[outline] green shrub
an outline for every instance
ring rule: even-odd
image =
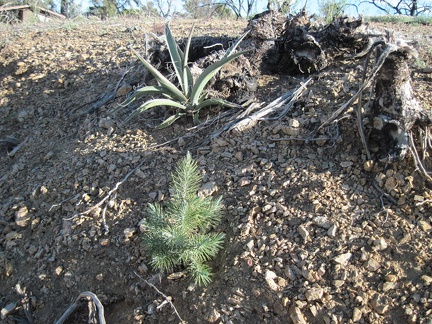
[[[201,109],[207,107],[217,105],[234,108],[240,106],[236,104],[220,98],[208,98],[204,90],[208,83],[224,65],[246,52],[233,53],[241,41],[246,36],[245,32],[226,52],[223,58],[219,61],[207,67],[198,78],[194,81],[191,71],[188,65],[188,58],[193,29],[192,27],[184,53],[176,43],[168,25],[165,25],[165,31],[168,48],[171,59],[180,87],[179,89],[146,60],[135,51],[133,52],[158,82],[159,86],[146,86],[137,90],[132,97],[124,102],[121,106],[126,106],[144,95],[159,95],[165,97],[147,101],[135,110],[126,120],[127,122],[136,115],[154,107],[163,106],[168,106],[176,108],[178,112],[164,121],[157,127],[161,128],[169,126],[175,121],[185,115],[192,115],[195,124],[198,124],[198,116]]]
[[[224,238],[224,233],[207,233],[211,228],[219,223],[222,212],[221,198],[213,199],[209,197],[204,198],[197,195],[201,180],[196,164],[189,152],[184,159],[179,162],[172,177],[173,185],[171,192],[171,198],[164,209],[160,204],[149,204],[145,221],[144,246],[151,256],[151,263],[154,268],[163,271],[171,271],[178,266],[184,266],[197,284],[206,285],[211,282],[212,273],[206,262],[216,255],[221,248]]]

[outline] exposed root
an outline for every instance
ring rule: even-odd
[[[83,299],[88,300],[89,314],[88,319],[88,323],[95,323],[104,324],[106,323],[104,315],[104,308],[102,304],[98,298],[94,293],[86,291],[80,294],[76,300],[68,308],[63,314],[60,319],[55,322],[55,324],[61,324],[65,322],[70,315],[74,313],[81,304]]]

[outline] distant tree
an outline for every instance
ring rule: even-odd
[[[89,8],[89,13],[103,18],[113,16],[119,13],[119,11],[117,7],[117,4],[115,0],[92,0],[92,4],[94,5]]]
[[[160,16],[160,14],[155,6],[154,2],[150,1],[148,1],[147,4],[142,6],[142,12],[146,13],[147,16]]]
[[[160,16],[164,17],[168,17],[175,13],[175,0],[154,0],[154,3],[157,10],[158,11]]]
[[[298,0],[268,0],[267,5],[267,9],[280,12],[285,15],[291,14],[295,5],[297,4]]]
[[[216,0],[215,5],[222,5],[232,10],[237,18],[237,19],[242,17],[244,16],[247,18],[251,17],[253,11],[256,6],[257,2],[257,0],[224,0],[218,1]]]
[[[346,7],[346,0],[322,0],[320,1],[319,2],[319,6],[320,12],[325,19],[326,23],[331,23],[335,18],[343,15]]]
[[[371,0],[369,1],[362,1],[357,5],[359,6],[363,4],[371,4],[387,14],[398,14],[412,16],[416,16],[424,14],[432,13],[432,1],[404,0],[395,1],[385,0]]]
[[[191,18],[205,18],[211,16],[212,12],[214,11],[214,7],[212,1],[213,0],[185,0],[184,4],[184,8],[188,13]]]

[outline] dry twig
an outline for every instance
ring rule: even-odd
[[[151,283],[143,278],[138,274],[134,271],[135,275],[140,279],[146,283],[148,285],[157,291],[160,295],[164,297],[165,299],[170,305],[173,308],[174,312],[181,322],[182,323],[188,323],[182,319],[173,303],[172,304],[171,298],[167,296],[163,293],[155,286]]]
[[[64,220],[71,220],[77,217],[83,216],[87,215],[97,208],[98,208],[110,198],[112,194],[116,192],[118,190],[119,186],[123,184],[137,169],[143,165],[144,161],[142,161],[142,162],[128,173],[121,181],[117,182],[113,189],[111,189],[103,199],[98,203],[92,207],[85,211],[77,214],[69,218],[65,218]]]

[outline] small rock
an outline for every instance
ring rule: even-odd
[[[216,308],[212,307],[212,309],[210,310],[205,318],[205,320],[211,323],[215,323],[216,322],[220,319],[221,315],[220,314]]]
[[[314,224],[325,229],[329,229],[333,224],[331,223],[327,217],[320,216],[316,216],[312,221]]]
[[[372,300],[371,303],[372,308],[379,314],[382,315],[387,312],[390,306],[391,299],[388,297],[384,295],[378,294],[376,294]]]
[[[398,184],[397,179],[394,177],[389,177],[385,182],[384,187],[387,192],[390,192],[396,188]]]
[[[15,221],[16,225],[20,227],[26,227],[28,224],[30,220],[30,216],[28,213],[28,208],[25,206],[21,208],[16,212]]]
[[[12,232],[7,233],[5,237],[7,241],[10,241],[21,237],[21,236],[18,232],[14,231],[10,231]]]
[[[390,290],[396,289],[398,285],[397,282],[385,282],[383,285],[383,292],[386,292]]]
[[[54,272],[58,277],[63,271],[63,267],[61,266],[59,266],[55,268]]]
[[[304,225],[300,225],[297,230],[302,237],[305,241],[308,241],[310,237],[310,233],[309,233]]]
[[[308,324],[304,315],[298,307],[292,306],[289,310],[289,315],[294,324]]]
[[[317,300],[321,300],[323,296],[324,291],[323,288],[319,287],[314,287],[310,289],[305,293],[305,296],[308,302],[314,301]]]
[[[133,88],[130,84],[126,83],[122,84],[117,90],[116,95],[116,97],[124,96],[130,92]]]
[[[148,268],[146,264],[145,263],[141,263],[138,268],[138,272],[141,274],[147,274],[148,272]]]
[[[351,259],[352,255],[352,253],[348,253],[341,254],[337,256],[333,259],[336,263],[343,265],[347,265],[349,260]]]
[[[198,191],[198,196],[205,198],[206,197],[210,196],[218,190],[218,189],[215,183],[213,182],[209,182],[205,184],[201,186],[201,187]]]
[[[420,228],[422,230],[427,233],[428,233],[432,232],[432,226],[428,223],[426,221],[420,220],[418,223],[418,225]]]
[[[139,178],[144,179],[146,178],[146,175],[145,174],[142,170],[138,169],[135,171],[135,173]]]
[[[251,182],[248,178],[244,177],[240,179],[239,182],[239,186],[241,186],[242,187],[247,185],[251,183]]]
[[[280,290],[278,285],[275,281],[276,278],[277,280],[277,276],[275,272],[268,270],[266,270],[265,275],[265,279],[271,290],[272,289],[274,291],[278,291]]]
[[[97,279],[95,280],[102,281],[103,281],[103,274],[101,273],[99,274],[97,274],[95,278]]]
[[[390,274],[386,276],[385,279],[388,282],[396,282],[397,280],[397,276],[392,274]]]
[[[373,242],[373,249],[377,251],[381,251],[385,250],[388,246],[387,242],[383,238],[379,238]]]
[[[328,229],[327,234],[327,235],[331,237],[335,237],[336,236],[337,226],[335,225],[333,225]]]
[[[178,140],[178,144],[181,148],[182,147],[186,144],[186,142],[183,137],[180,137]]]
[[[14,311],[17,306],[18,305],[14,302],[7,304],[6,306],[2,308],[0,312],[1,316],[1,319],[4,320],[10,313]]]
[[[357,322],[361,320],[362,316],[362,313],[360,309],[356,307],[355,307],[353,311],[353,315],[352,320],[353,322]]]
[[[282,132],[287,135],[292,136],[298,136],[300,133],[300,128],[297,128],[284,125],[284,126],[281,127]]]
[[[295,128],[299,128],[300,126],[300,122],[296,119],[289,119],[288,121],[288,125],[291,127]]]
[[[373,160],[369,160],[365,162],[364,161],[363,167],[366,172],[368,172],[372,170],[374,166],[374,162]]]
[[[367,261],[365,266],[368,271],[374,272],[380,268],[381,267],[380,263],[376,260],[372,258]]]
[[[128,228],[124,229],[124,235],[126,240],[128,240],[133,236],[135,232],[135,228]]]
[[[234,156],[239,162],[243,161],[243,154],[240,150],[238,153],[237,151],[234,155]]]
[[[349,161],[344,161],[340,163],[341,167],[343,168],[347,168],[352,166],[353,164],[353,162]]]
[[[432,277],[427,275],[422,275],[424,276],[421,276],[422,281],[423,280],[425,284],[429,286],[430,285],[432,284]]]
[[[113,127],[113,120],[111,118],[107,117],[108,118],[101,118],[98,123],[99,128],[100,127],[108,130],[109,128]]]
[[[50,159],[54,156],[54,152],[52,151],[48,152],[43,158],[44,161],[46,161]]]

